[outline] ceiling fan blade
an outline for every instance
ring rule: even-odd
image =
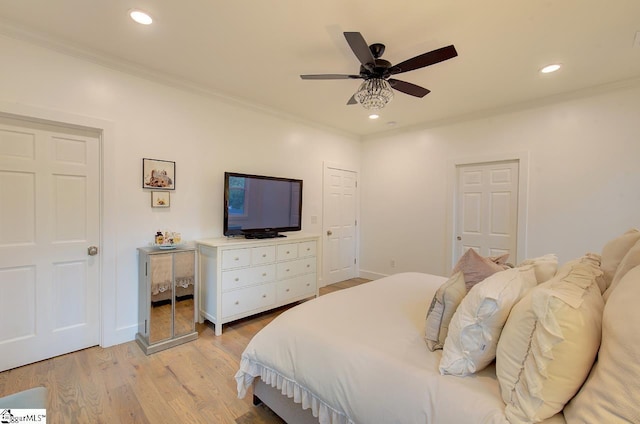
[[[372,69],[375,63],[375,59],[369,47],[360,32],[344,32],[344,35],[348,43],[355,55],[363,66],[368,70]]]
[[[350,99],[348,100],[347,105],[351,105],[356,104],[358,103],[356,99],[355,100],[355,95],[356,94],[352,95]]]
[[[397,74],[417,69],[438,63],[452,58],[458,55],[454,45],[443,47],[407,60],[393,66],[390,70],[390,74]]]
[[[300,75],[301,79],[312,80],[325,80],[346,79],[358,79],[363,78],[359,75],[354,75],[332,74],[318,74],[316,75]]]
[[[393,88],[406,94],[417,97],[421,98],[430,93],[430,90],[414,84],[405,81],[397,80],[392,78],[388,80],[388,81]]]

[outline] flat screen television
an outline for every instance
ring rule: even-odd
[[[243,235],[247,238],[268,238],[282,236],[280,232],[301,231],[302,205],[302,180],[295,179],[225,172],[224,183],[224,220],[223,224],[225,236]]]

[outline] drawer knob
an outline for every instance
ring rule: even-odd
[[[237,301],[236,300],[235,305],[239,305],[239,301]]]
[[[310,283],[305,284],[308,286],[310,286]]]
[[[291,290],[288,288],[284,291],[288,292]]]
[[[237,261],[239,260],[239,257],[235,257],[234,260]]]
[[[234,281],[238,282],[239,280],[239,279],[237,276]]]
[[[265,258],[266,258],[267,255],[266,254],[262,254],[262,257]]]
[[[308,248],[305,250],[309,251],[312,249]]]
[[[290,255],[290,251],[286,251],[287,256],[289,253]]]
[[[266,277],[267,275],[266,271],[265,273],[262,274],[263,277]]]
[[[290,272],[290,269],[286,269],[286,272]]]
[[[307,264],[306,267],[309,268],[310,268],[310,264]]]
[[[264,294],[263,293],[262,298],[266,298],[267,296],[268,295]]]

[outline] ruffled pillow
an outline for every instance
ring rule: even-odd
[[[573,397],[585,380],[597,354],[600,342],[602,313],[604,304],[596,279],[601,273],[598,259],[585,257],[572,265],[568,273],[560,273],[551,280],[532,289],[512,310],[498,342],[496,362],[496,370],[502,397],[506,404],[505,414],[511,424],[538,422],[555,415]]]

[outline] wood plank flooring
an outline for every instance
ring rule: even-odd
[[[215,337],[212,323],[197,324],[199,339],[170,349],[146,356],[134,341],[107,348],[94,347],[42,361],[0,373],[0,397],[36,386],[45,386],[49,389],[47,421],[53,423],[173,423],[280,424],[282,420],[265,407],[253,407],[251,394],[238,400],[234,375],[238,369],[240,356],[251,337],[289,306],[272,311],[224,325],[223,336]],[[355,286],[370,281],[357,278],[321,288],[320,295]]]

